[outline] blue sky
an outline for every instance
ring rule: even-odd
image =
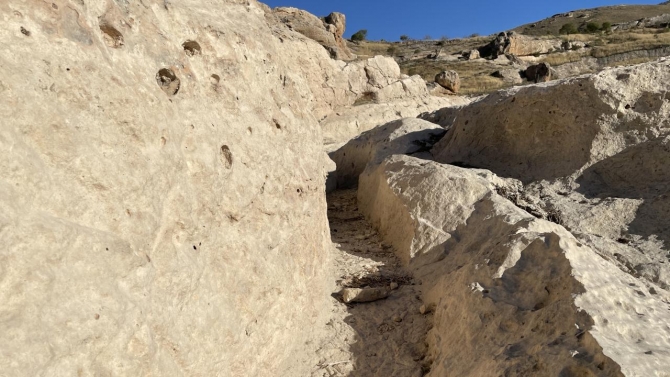
[[[290,6],[306,10],[318,16],[324,16],[333,11],[344,13],[347,17],[346,38],[360,29],[368,29],[368,39],[375,40],[384,39],[395,42],[403,33],[415,39],[421,39],[428,35],[436,39],[445,36],[452,38],[462,37],[475,33],[486,35],[506,30],[527,23],[542,19],[557,13],[606,5],[631,4],[658,4],[662,0],[627,0],[620,2],[601,0],[562,0],[558,1],[534,0],[472,0],[464,1],[410,0],[259,0],[273,7],[280,6]]]

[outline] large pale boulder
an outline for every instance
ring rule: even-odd
[[[429,353],[425,360],[430,376],[461,375],[580,375],[637,376],[658,375],[670,361],[670,356],[665,352],[670,331],[663,323],[667,320],[667,292],[660,294],[642,280],[620,270],[615,263],[599,256],[597,251],[580,242],[562,226],[531,216],[497,193],[516,185],[513,181],[501,179],[485,170],[464,169],[395,154],[380,163],[371,163],[361,176],[358,194],[359,208],[379,230],[385,242],[391,243],[400,257],[422,282],[424,306],[432,312],[434,326],[428,334]]]
[[[664,59],[658,62],[640,65],[629,68],[610,69],[596,75],[531,86],[513,88],[495,93],[462,109],[458,117],[445,119],[440,125],[452,127],[446,137],[436,145],[434,153],[439,162],[459,162],[490,169],[501,175],[517,178],[527,182],[569,176],[595,163],[622,151],[627,147],[668,133],[668,120],[670,116],[670,103],[664,94],[669,89],[670,61]]]
[[[455,93],[458,93],[461,85],[460,78],[457,72],[452,70],[448,70],[438,73],[435,77],[435,82],[447,89]]]
[[[139,2],[90,0],[85,3],[0,1],[3,30],[0,36],[0,171],[0,236],[4,244],[0,254],[0,363],[2,376],[141,376],[307,376],[313,369],[310,356],[328,318],[330,246],[324,194],[324,158],[319,116],[331,111],[334,104],[351,104],[356,96],[335,96],[323,78],[342,75],[342,67],[319,45],[266,18],[267,9],[254,1],[145,1]]]

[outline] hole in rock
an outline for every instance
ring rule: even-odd
[[[227,145],[223,145],[220,150],[220,153],[221,161],[223,165],[226,169],[230,169],[232,168],[233,158],[232,154],[228,146]]]
[[[180,88],[180,81],[171,69],[164,68],[158,71],[156,76],[156,80],[158,84],[165,93],[171,96],[176,95]]]
[[[187,41],[182,44],[182,45],[187,56],[191,56],[200,55],[202,51],[201,46],[195,41]]]
[[[30,36],[31,34],[32,33],[23,27],[20,28],[21,33],[25,35],[26,36]]]
[[[215,85],[219,84],[220,80],[220,76],[216,74],[212,74],[210,77],[210,82],[214,85]]]
[[[121,48],[124,44],[124,38],[122,34],[115,28],[107,23],[102,23],[104,24],[100,24],[100,29],[103,34],[103,38],[108,46],[112,48]]]

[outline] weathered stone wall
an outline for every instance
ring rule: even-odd
[[[325,205],[322,139],[317,116],[327,114],[338,96],[324,96],[323,79],[336,65],[322,47],[266,20],[267,9],[254,1],[48,1],[12,1],[1,1],[0,68],[0,236],[4,246],[0,253],[0,374],[11,376],[42,375],[196,375],[253,376],[306,375],[310,342],[320,331],[327,291],[329,240]]]

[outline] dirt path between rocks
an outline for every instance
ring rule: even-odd
[[[336,248],[335,266],[337,270],[337,292],[344,288],[387,287],[391,294],[385,299],[368,303],[344,304],[337,293],[333,295],[333,318],[327,325],[332,329],[331,336],[319,347],[318,354],[319,359],[312,376],[399,377],[422,377],[427,367],[425,337],[430,325],[430,315],[421,315],[420,285],[406,270],[402,268],[391,247],[382,243],[377,233],[358,211],[355,189],[334,192],[328,196],[328,213],[332,239]]]

